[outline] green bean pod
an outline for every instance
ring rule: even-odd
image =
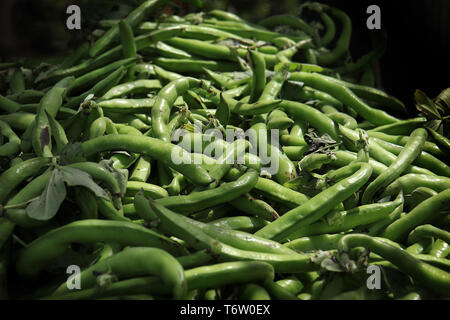
[[[387,227],[382,236],[391,240],[396,241],[403,240],[407,235],[411,231],[418,226],[427,223],[431,222],[441,214],[441,211],[448,208],[450,201],[450,189],[446,189],[437,195],[430,198],[421,203],[410,212]]]
[[[102,181],[109,189],[114,196],[121,196],[121,190],[118,182],[112,173],[98,163],[90,162],[81,162],[77,163],[69,164],[68,167],[78,169],[84,171],[90,175],[94,179]]]
[[[147,181],[150,176],[151,172],[151,160],[150,158],[146,156],[141,156],[143,157],[140,157],[132,171],[129,178],[130,181],[145,182]]]
[[[259,100],[264,90],[266,83],[266,76],[265,74],[266,70],[266,66],[265,61],[261,53],[255,51],[249,50],[250,65],[253,73],[252,75],[251,88],[251,92],[250,96],[249,103],[253,103]]]
[[[388,186],[385,189],[381,196],[383,197],[395,195],[403,189],[404,194],[412,194],[413,191],[420,187],[424,187],[429,188],[437,192],[441,192],[446,190],[450,188],[450,178],[437,176],[433,176],[414,174],[408,174],[399,178]]]
[[[185,195],[173,196],[156,200],[158,203],[174,211],[186,215],[192,213],[224,203],[228,202],[240,196],[249,192],[253,188],[257,181],[258,177],[258,173],[254,170],[250,170],[234,182],[225,183],[214,189],[203,191],[193,193],[189,195]]]
[[[239,210],[250,215],[269,221],[275,220],[280,217],[277,212],[267,203],[263,200],[257,199],[248,194],[245,194],[231,201],[230,200],[230,205]]]
[[[308,119],[308,122],[322,134],[328,133],[333,139],[338,140],[338,133],[335,126],[334,122],[327,116],[318,110],[305,104],[300,103],[292,101],[284,100],[278,105],[296,119],[301,120]]]
[[[21,105],[13,100],[10,99],[1,95],[0,96],[0,109],[5,112],[9,114],[9,113],[13,113],[18,111],[20,109]]]
[[[30,182],[16,194],[7,202],[6,206],[10,206],[21,205],[25,204],[37,197],[40,196],[44,189],[50,179],[51,171],[47,170],[39,176],[35,178]],[[26,208],[15,208],[13,209],[9,209],[4,212],[4,217],[15,224],[21,227],[25,228],[29,228],[38,227],[47,224],[47,221],[41,221],[30,218],[26,212]]]
[[[340,21],[342,25],[342,29],[341,34],[337,41],[336,46],[332,51],[324,53],[319,53],[317,57],[317,61],[319,65],[328,66],[333,64],[347,52],[349,48],[351,39],[352,27],[352,23],[350,17],[344,12],[338,9],[330,7],[327,7],[327,10]]]
[[[176,253],[177,249],[176,244],[171,240],[150,230],[133,223],[113,221],[91,220],[84,220],[71,223],[62,227],[52,230],[29,244],[29,246],[21,251],[16,265],[17,271],[22,275],[28,277],[36,276],[42,271],[46,264],[66,251],[69,244],[74,243],[94,243],[103,241],[108,242],[117,243],[130,246],[145,246],[159,248],[165,250],[170,253]]]
[[[21,141],[20,139],[6,122],[0,120],[0,132],[1,136],[8,138],[8,142],[0,146],[0,157],[12,156],[16,154],[20,151]]]
[[[250,233],[254,233],[258,230],[269,224],[269,222],[260,218],[255,217],[241,216],[236,216],[232,217],[223,217],[209,222],[209,224],[225,229],[236,230]]]
[[[85,141],[82,145],[82,149],[85,156],[88,157],[103,151],[125,151],[148,155],[149,156],[164,163],[183,174],[195,183],[202,185],[211,183],[211,178],[205,169],[201,165],[193,164],[190,154],[186,152],[178,146],[164,142],[158,139],[143,136],[119,135],[109,135]]]
[[[390,167],[373,181],[366,189],[363,195],[362,199],[362,203],[366,204],[370,202],[380,189],[386,187],[403,173],[406,168],[417,158],[422,151],[423,145],[427,138],[427,134],[426,130],[422,129],[416,129],[411,135],[410,141],[408,143],[399,155],[397,160]]]
[[[369,179],[373,169],[367,164],[361,163],[359,169],[350,177],[339,182],[306,202],[302,205],[286,213],[281,217],[267,226],[255,233],[255,235],[265,238],[275,240],[282,240],[289,236],[294,230],[302,226],[308,225],[318,220],[327,213],[339,203],[346,199],[362,187]]]
[[[431,290],[445,295],[448,294],[450,287],[450,277],[448,273],[442,270],[432,266],[417,259],[407,253],[403,250],[388,243],[382,240],[373,238],[369,236],[360,234],[345,235],[339,242],[339,251],[346,253],[352,247],[363,246],[368,248],[373,252],[380,255],[385,258],[396,266],[401,270],[409,275],[414,279],[426,286]]]
[[[161,89],[162,86],[160,80],[148,80],[144,79],[142,80],[138,80],[121,84],[114,87],[110,89],[102,96],[102,100],[109,100],[132,94],[139,93],[147,93],[153,90]]]
[[[259,177],[257,182],[255,186],[253,191],[256,192],[273,201],[278,202],[291,208],[294,208],[303,204],[308,201],[308,197],[300,193],[285,187],[269,179]]]
[[[185,224],[197,227],[209,236],[214,238],[228,245],[245,250],[260,252],[280,254],[293,254],[293,251],[273,241],[268,240],[256,237],[248,233],[228,229],[224,229],[211,224],[207,224],[185,217],[179,216],[179,219],[183,221]],[[147,211],[147,214],[143,213],[142,217],[148,216],[151,210],[142,195],[135,196],[140,198],[135,200],[138,204],[139,209],[142,213],[143,210]]]
[[[372,108],[355,95],[352,91],[334,80],[333,78],[315,73],[297,72],[295,73],[291,73],[290,79],[303,82],[307,85],[328,93],[346,105],[352,108],[366,120],[376,125],[383,125],[398,122],[399,120],[383,111]]]
[[[369,138],[368,148],[370,157],[382,163],[387,166],[391,166],[396,161],[397,157],[392,153],[386,150],[382,147],[375,141],[373,139]],[[358,133],[339,124],[339,131],[345,138],[352,142],[353,145],[347,143],[346,146],[353,151],[357,151],[354,143],[358,141],[360,138]],[[406,173],[412,173],[428,175],[436,175],[429,170],[412,165],[405,170]]]
[[[243,285],[239,298],[242,300],[271,300],[269,293],[265,290],[265,288],[259,285],[250,283],[252,284]]]
[[[136,247],[134,248],[126,248],[122,251],[110,257],[100,261],[80,273],[80,282],[83,288],[92,288],[96,283],[96,274],[101,273],[113,272],[117,277],[129,277],[135,275],[153,274],[158,276],[163,280],[164,284],[172,288],[172,294],[175,300],[182,297],[186,294],[187,288],[185,278],[185,274],[183,268],[177,260],[167,252],[157,248],[142,248]],[[53,295],[63,294],[68,292],[67,286],[64,284],[54,291]]]
[[[401,146],[405,146],[408,141],[409,137],[405,136],[395,136],[382,133],[378,132],[368,131],[367,134],[371,137],[376,138]],[[445,160],[445,156],[442,151],[441,151],[437,145],[429,141],[426,141],[424,145],[424,152],[427,152],[439,158],[440,159]]]
[[[393,201],[385,203],[368,205],[363,206],[347,211],[339,213],[339,217],[335,221],[327,222],[319,222],[303,227],[297,229],[288,237],[291,239],[295,239],[310,236],[337,233],[347,231],[361,225],[371,224],[380,220],[392,213],[402,203]]]
[[[119,24],[119,30],[120,38],[123,50],[124,58],[136,58],[136,52],[137,50],[132,28],[131,27],[127,20],[122,20]],[[128,67],[128,73],[127,75],[128,79],[134,79],[135,62]]]
[[[28,112],[16,112],[12,113],[4,114],[0,115],[0,119],[8,124],[14,129],[22,130],[24,131],[31,127],[35,119],[36,115]]]
[[[178,215],[150,200],[151,209],[160,219],[161,225],[166,231],[169,228],[180,237],[188,241],[191,245],[200,249],[209,248],[212,254],[217,255],[219,259],[224,261],[251,260],[266,262],[272,265],[276,272],[289,273],[295,273],[305,271],[311,271],[317,268],[311,260],[309,256],[297,254],[270,254],[258,252],[242,250],[217,241],[213,238],[207,235],[196,226],[192,225],[188,227]]]
[[[336,249],[337,244],[343,236],[342,234],[325,234],[325,235],[306,237],[296,239],[292,241],[289,241],[284,244],[285,246],[298,252],[310,252],[318,250],[325,251]]]
[[[90,219],[98,219],[98,206],[96,198],[94,194],[89,190],[85,188],[81,187],[74,187],[74,201],[78,206],[81,212],[80,218],[83,220]]]
[[[409,234],[408,241],[409,244],[415,243],[419,241],[420,239],[425,238],[432,237],[436,239],[439,239],[446,242],[450,242],[450,233],[444,230],[438,228],[431,225],[423,225],[416,228]]]
[[[167,2],[166,0],[147,0],[129,14],[124,20],[133,28],[140,24],[142,20],[158,7],[161,6]],[[114,25],[104,34],[103,34],[101,38],[96,41],[89,51],[89,55],[92,57],[98,56],[101,53],[112,43],[119,38],[119,29],[118,25]]]
[[[126,196],[133,196],[140,191],[142,191],[145,195],[150,197],[154,199],[159,199],[163,198],[168,197],[168,194],[166,190],[156,185],[151,184],[142,182],[134,181],[128,181],[126,187]]]
[[[422,151],[417,157],[412,164],[422,167],[431,171],[438,175],[447,176],[445,177],[450,177],[450,169],[448,165],[427,152]],[[394,144],[381,140],[377,138],[370,138],[377,143],[382,147],[393,154],[398,156],[402,152],[403,148]]]
[[[263,282],[267,279],[274,279],[274,273],[273,267],[266,263],[248,261],[250,262],[231,262],[199,267],[184,271],[188,290],[215,288],[219,288],[231,284],[239,284],[257,282],[255,283]],[[50,296],[45,298],[52,300],[79,299],[79,300],[114,296],[132,293],[151,293],[157,295],[165,295],[170,294],[170,287],[165,286],[160,279],[153,277],[142,277],[121,281],[111,284],[102,291],[97,290],[96,288],[83,290],[66,294]]]

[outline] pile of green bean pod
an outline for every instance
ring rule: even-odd
[[[353,23],[344,11],[317,3],[304,4],[300,15],[274,15],[254,25],[229,12],[218,10],[180,15],[160,15],[168,0],[146,0],[121,20],[101,20],[91,38],[69,57],[37,66],[26,63],[0,63],[0,76],[7,81],[0,88],[0,299],[123,299],[128,298],[206,300],[450,299],[450,174],[448,150],[428,136],[424,118],[412,118],[401,101],[375,88],[373,62],[380,57],[380,47],[353,63],[349,51]],[[369,287],[370,268],[378,267],[378,289]],[[235,140],[216,136],[216,132],[234,134]]]

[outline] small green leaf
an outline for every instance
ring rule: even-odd
[[[82,143],[78,142],[73,144],[69,144],[63,151],[60,155],[60,162],[58,162],[62,165],[66,165],[74,163],[83,162],[87,160],[84,156],[82,148]]]
[[[337,262],[333,261],[331,252],[329,251],[318,251],[311,257],[311,261],[314,263],[319,265],[324,269],[328,271],[335,272],[341,272],[343,271],[341,267]]]
[[[60,167],[60,169],[63,181],[66,182],[68,186],[82,186],[87,188],[93,192],[97,196],[109,200],[107,193],[98,185],[97,185],[89,174],[81,170],[73,168],[67,167]]]
[[[432,105],[434,104],[432,100],[422,91],[417,89],[414,94],[414,98],[416,103],[421,104]]]
[[[430,108],[430,106],[423,104],[416,104],[416,107],[418,111],[422,113],[430,119],[439,119],[440,117],[439,111],[436,109],[435,111],[435,108]]]
[[[241,70],[246,70],[250,67],[249,66],[246,60],[239,56],[237,56],[237,61]]]
[[[41,64],[41,65],[36,68],[37,70],[41,69],[45,69],[45,70],[39,73],[34,82],[37,83],[43,80],[45,80],[55,71],[60,68],[58,65]]]
[[[66,196],[66,189],[61,171],[57,168],[55,168],[52,173],[50,179],[45,188],[43,192],[39,198],[31,202],[26,209],[26,212],[29,217],[41,221],[46,221],[52,219],[56,215],[58,211],[60,206],[64,200]]]
[[[436,104],[437,104],[443,108],[445,112],[450,112],[450,88],[447,88],[441,92],[435,100]]]
[[[332,259],[328,258],[322,261],[320,265],[324,269],[331,272],[342,272],[342,269],[339,264],[333,261]]]
[[[301,192],[310,197],[313,197],[319,193],[321,191],[316,189],[317,182],[317,178],[316,178],[308,172],[304,171],[301,171],[298,176],[298,177],[290,181],[285,183],[284,186],[295,191]]]
[[[431,129],[437,132],[438,132],[442,131],[440,130],[442,125],[442,121],[440,120],[433,120],[426,123],[426,127]]]
[[[202,99],[195,91],[191,90],[187,90],[183,95],[184,102],[192,108],[199,108],[199,107],[206,110],[207,108]]]
[[[129,173],[127,169],[117,169],[112,166],[110,160],[103,160],[98,163],[107,170],[112,173],[112,174],[118,182],[120,189],[121,194],[124,195],[126,192],[126,187],[128,179],[128,175]]]
[[[423,92],[419,90],[416,90],[414,96],[417,108],[420,112],[422,112],[429,117],[433,117],[435,119],[440,119],[440,114],[434,102]]]

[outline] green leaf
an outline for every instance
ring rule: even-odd
[[[67,146],[60,155],[60,162],[58,162],[62,165],[66,165],[74,163],[82,162],[86,161],[86,159],[83,154],[82,145],[82,143],[78,142],[76,143],[67,145]]]
[[[43,192],[39,198],[31,202],[26,209],[26,212],[29,217],[41,221],[46,221],[52,219],[56,215],[58,211],[60,206],[64,200],[67,194],[62,173],[58,168],[55,168],[52,173],[50,179],[45,188]]]
[[[322,260],[321,265],[322,268],[328,271],[335,272],[342,272],[342,269],[338,263],[329,258]]]
[[[416,104],[417,109],[428,117],[432,117],[434,119],[440,119],[440,114],[434,102],[423,92],[419,90],[416,90],[414,96],[414,97]]]
[[[290,181],[285,183],[284,186],[295,191],[301,192],[310,197],[313,197],[319,193],[321,191],[316,189],[317,182],[317,178],[316,178],[308,172],[303,171],[299,173],[298,177]]]
[[[118,169],[114,168],[111,164],[112,162],[109,160],[103,160],[98,163],[107,170],[112,173],[112,174],[118,182],[120,189],[121,194],[125,195],[126,191],[126,187],[128,179],[128,175],[129,173],[127,169]]]
[[[415,102],[419,104],[423,104],[432,105],[434,104],[432,100],[422,91],[417,89],[414,94]]]
[[[319,265],[325,270],[333,272],[341,272],[343,271],[341,267],[337,262],[333,261],[331,252],[329,251],[318,251],[311,257],[311,261],[314,263]]]
[[[57,65],[42,64],[36,69],[47,69],[39,73],[34,82],[37,83],[48,78],[49,76],[50,75],[57,70],[61,68]]]
[[[64,182],[69,186],[81,186],[86,188],[92,191],[96,196],[109,200],[108,194],[98,185],[97,185],[89,174],[81,170],[73,168],[67,167],[60,167],[61,175]]]
[[[183,96],[183,98],[186,104],[188,105],[193,104],[194,106],[197,105],[197,109],[199,107],[206,110],[207,108],[202,99],[195,91],[191,90],[187,90]]]
[[[438,104],[442,108],[444,112],[450,112],[450,88],[447,88],[441,92],[435,100],[436,104]]]
[[[426,127],[431,129],[437,132],[438,132],[442,131],[440,130],[442,126],[442,121],[440,120],[433,120],[426,123]]]

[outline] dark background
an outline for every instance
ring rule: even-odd
[[[412,106],[412,96],[415,89],[420,89],[434,98],[443,88],[450,87],[450,78],[448,74],[450,70],[450,0],[410,0],[406,1],[370,0],[323,0],[320,1],[342,9],[350,15],[353,23],[353,30],[351,50],[352,56],[356,59],[371,49],[372,40],[378,31],[371,31],[366,28],[366,10],[369,5],[376,4],[381,7],[383,28],[388,34],[388,49],[379,64],[382,77],[379,86]],[[95,27],[95,23],[104,17],[119,18],[130,8],[139,4],[140,0],[123,0],[119,1],[107,0],[1,0],[0,5],[0,62],[25,57],[56,56],[66,54],[78,45]],[[298,12],[299,4],[303,1],[295,0],[206,0],[204,10],[219,8],[234,12],[246,19],[255,22],[270,15],[289,12],[294,14]],[[65,10],[69,4],[78,4],[82,10],[82,31],[68,31],[65,27],[66,15]]]
[[[367,17],[366,8],[371,4],[376,4],[380,6],[382,13],[382,23],[388,34],[388,43],[387,50],[379,65],[381,69],[382,79],[381,87],[385,89],[411,106],[415,89],[420,89],[433,97],[437,96],[442,90],[450,86],[450,79],[449,75],[450,67],[450,0],[425,0],[391,1],[376,0],[340,1],[324,0],[323,2],[331,4],[340,8],[350,14],[353,22],[353,33],[351,49],[353,56],[359,56],[365,53],[360,51],[369,37],[366,35],[373,32],[366,29],[365,25]]]

